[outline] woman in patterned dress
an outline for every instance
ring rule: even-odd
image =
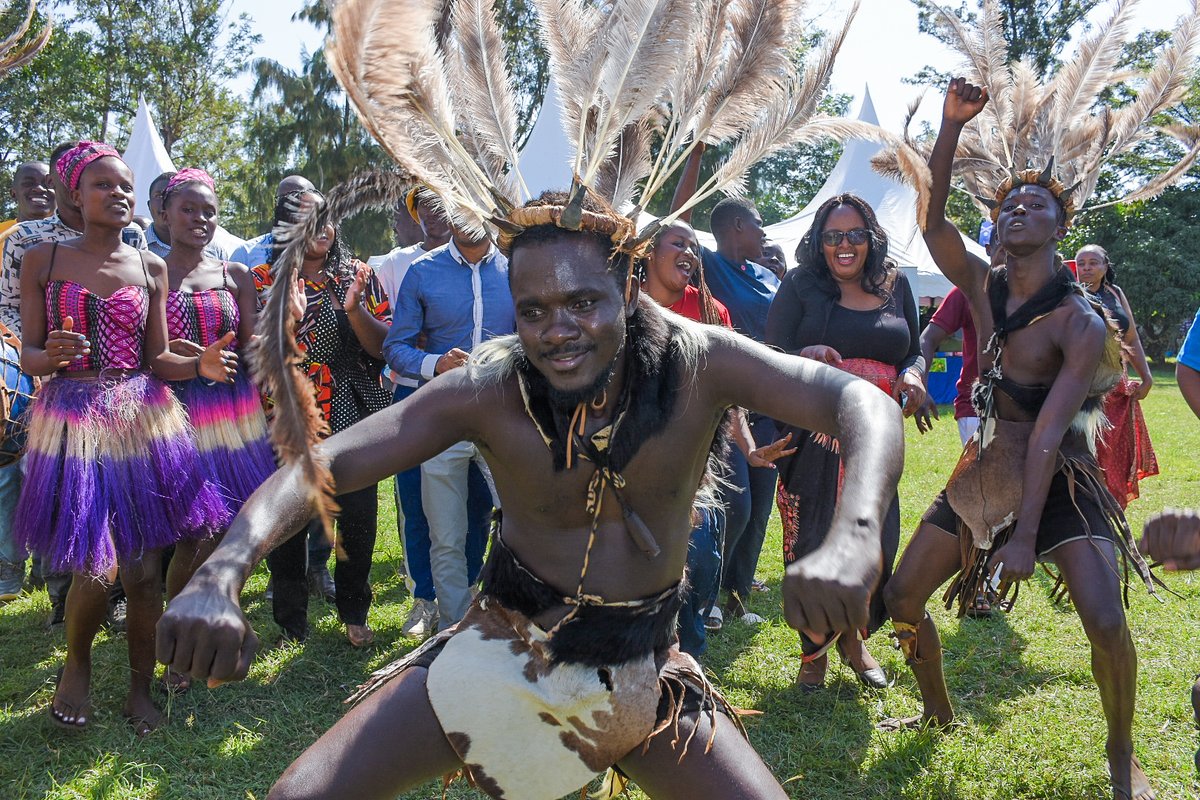
[[[296,337],[306,357],[300,367],[312,381],[319,411],[333,434],[390,405],[391,394],[381,383],[382,346],[391,317],[386,294],[370,267],[351,257],[331,224],[309,245],[301,270],[304,292],[298,292]],[[374,635],[366,621],[372,596],[369,577],[377,526],[376,485],[337,497],[342,512],[337,520],[335,583],[335,602],[351,645],[361,647],[372,643]],[[267,556],[273,579],[273,613],[286,638],[300,640],[307,637],[307,534],[303,530]],[[272,281],[269,263],[251,269],[261,307]],[[286,196],[276,208],[276,222],[285,221],[301,197]]]
[[[1127,374],[1130,366],[1137,372],[1138,380],[1133,382],[1126,373],[1105,399],[1104,412],[1110,424],[1096,440],[1096,460],[1104,470],[1106,485],[1123,509],[1140,494],[1140,479],[1159,474],[1159,469],[1140,404],[1150,391],[1153,381],[1132,313],[1124,292],[1115,283],[1115,272],[1103,247],[1090,243],[1080,249],[1075,256],[1077,278],[1103,306],[1118,326],[1124,347],[1123,354]]]

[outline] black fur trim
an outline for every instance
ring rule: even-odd
[[[653,598],[644,606],[582,606],[573,619],[559,627],[548,642],[552,662],[575,663],[594,667],[615,666],[651,654],[664,652],[674,641],[677,616],[686,592],[686,583],[681,581],[674,591],[657,601]],[[553,588],[523,566],[498,536],[494,536],[490,555],[481,575],[484,595],[494,598],[505,606],[531,618],[550,609],[565,607],[563,593]]]

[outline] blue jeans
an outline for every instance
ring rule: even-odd
[[[414,585],[413,594],[415,598],[431,601],[436,600],[430,556],[431,545],[428,522],[423,509],[421,494],[421,469],[417,467],[397,474],[394,481],[397,506],[403,515],[403,546],[406,569]],[[492,503],[490,491],[481,471],[473,463],[468,472],[468,533],[465,552],[467,563],[469,583],[474,584],[480,572],[489,534]],[[398,403],[415,392],[416,388],[396,385],[393,402]]]
[[[29,555],[16,543],[13,525],[13,519],[22,484],[23,472],[22,461],[0,468],[0,561],[23,565]]]
[[[706,651],[707,645],[704,622],[708,612],[716,601],[721,567],[720,538],[720,515],[709,509],[700,509],[701,522],[692,530],[689,541],[686,572],[689,589],[679,613],[678,629],[681,650],[693,656],[700,656]]]
[[[774,505],[777,471],[769,468],[750,468],[742,453],[735,446],[730,455],[731,474],[729,480],[741,492],[727,491],[722,498],[726,504],[727,522],[724,549],[724,570],[721,587],[745,600],[749,592],[763,544],[767,525]],[[776,438],[776,426],[773,420],[754,414],[749,425],[755,442],[760,447],[771,443]]]

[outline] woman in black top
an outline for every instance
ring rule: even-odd
[[[1104,307],[1119,329],[1123,345],[1123,360],[1137,372],[1138,382],[1131,381],[1127,374],[1105,399],[1104,412],[1110,424],[1097,439],[1096,446],[1097,461],[1104,470],[1106,485],[1123,509],[1139,495],[1139,480],[1158,473],[1159,469],[1139,402],[1148,394],[1153,381],[1132,313],[1124,293],[1115,283],[1115,271],[1104,248],[1093,243],[1080,248],[1075,257],[1077,278]]]
[[[766,342],[787,352],[831,364],[870,381],[903,404],[905,416],[911,416],[924,402],[924,361],[920,353],[918,319],[914,298],[904,275],[887,256],[887,237],[869,205],[859,197],[843,193],[822,204],[796,251],[797,268],[786,274],[767,317]],[[793,439],[800,450],[780,466],[780,483],[777,498],[783,524],[785,562],[790,563],[819,548],[830,526],[840,487],[841,464],[836,441],[809,431],[797,431]],[[898,548],[900,528],[898,498],[891,505],[882,534],[884,563],[882,576],[871,602],[870,633],[887,621],[881,595]],[[866,686],[886,688],[886,677],[863,643],[843,637],[837,644],[840,652]],[[827,662],[823,649],[803,636],[804,664],[796,681],[805,691],[823,687]]]

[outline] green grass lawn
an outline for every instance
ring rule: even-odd
[[[947,676],[961,722],[948,732],[878,733],[873,726],[884,717],[918,712],[915,683],[888,639],[877,635],[869,645],[896,684],[878,695],[860,693],[852,672],[833,659],[827,692],[804,696],[791,687],[800,665],[796,635],[783,623],[779,582],[782,574],[780,532],[775,519],[758,569],[773,591],[753,597],[752,606],[769,620],[756,630],[733,623],[714,638],[704,664],[735,705],[764,712],[747,722],[752,741],[794,798],[1054,798],[1086,800],[1108,796],[1103,747],[1105,728],[1084,637],[1074,612],[1048,603],[1044,577],[1026,587],[1013,614],[959,622],[938,607],[931,609],[944,637]],[[93,723],[76,736],[53,728],[46,719],[53,677],[66,652],[62,631],[43,628],[49,602],[42,591],[0,608],[0,798],[261,798],[286,765],[343,713],[342,699],[370,672],[413,647],[398,634],[411,600],[395,573],[400,557],[389,483],[380,487],[381,527],[372,577],[378,597],[369,621],[379,634],[374,648],[357,652],[348,646],[331,606],[315,601],[310,610],[315,626],[308,644],[261,652],[247,682],[214,690],[199,688],[169,702],[170,724],[141,742],[119,715],[125,687],[126,659],[124,638],[101,633],[95,647]],[[1200,798],[1192,756],[1199,742],[1186,693],[1200,665],[1200,574],[1165,577],[1179,596],[1158,602],[1139,589],[1131,593],[1130,621],[1139,656],[1136,750],[1163,799]],[[1129,511],[1136,532],[1147,515],[1169,505],[1200,506],[1200,425],[1178,395],[1172,374],[1161,372],[1144,408],[1163,474],[1143,482],[1143,495]],[[906,537],[947,476],[958,451],[955,425],[946,409],[941,425],[923,439],[910,424],[901,499]],[[242,596],[253,624],[267,643],[277,635],[262,595],[267,577],[260,569]],[[405,800],[439,797],[440,782],[404,795]],[[459,783],[448,792],[454,798],[483,797]]]

